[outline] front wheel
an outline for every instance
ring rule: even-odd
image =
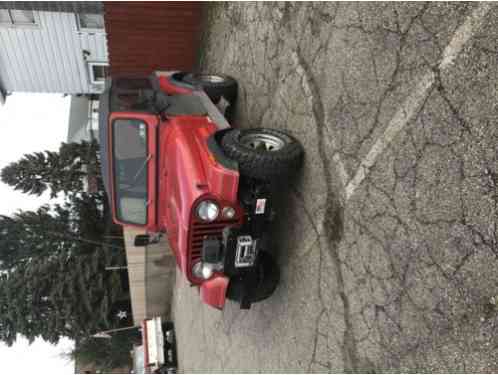
[[[230,158],[238,162],[241,175],[267,181],[277,180],[281,178],[290,177],[301,165],[304,152],[302,146],[294,137],[283,131],[274,129],[260,128],[253,129],[231,130],[224,135],[221,142],[225,154]]]
[[[162,365],[164,366],[160,367],[157,373],[166,374],[176,374],[177,372],[177,368],[175,367],[170,367]]]
[[[248,295],[250,303],[259,302],[268,298],[271,296],[277,287],[280,279],[280,274],[278,266],[270,254],[266,252],[261,252],[257,270],[256,285],[252,285],[249,291],[245,290],[246,286],[242,280],[236,279],[231,280],[227,290],[227,298],[230,300],[235,301],[240,303],[248,291],[249,295]]]

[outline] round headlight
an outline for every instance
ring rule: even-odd
[[[196,262],[192,268],[192,273],[196,278],[201,279],[207,280],[208,279],[213,275],[214,271],[214,269],[212,265],[208,263]]]
[[[202,201],[197,207],[197,216],[202,220],[208,222],[214,221],[218,216],[219,212],[219,208],[217,204],[211,201]]]
[[[202,275],[205,280],[210,279],[214,272],[212,265],[208,263],[203,263],[202,270]]]
[[[192,273],[196,278],[201,279],[203,278],[202,271],[202,262],[198,262],[194,264],[192,268]]]

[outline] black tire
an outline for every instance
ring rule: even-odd
[[[166,321],[162,323],[162,327],[164,331],[170,330],[174,330],[174,323],[171,321]]]
[[[226,156],[238,162],[241,175],[267,181],[277,180],[282,178],[289,177],[297,171],[302,163],[303,149],[300,143],[293,137],[287,133],[280,130],[261,128],[254,129],[232,130],[224,134],[221,143]],[[273,149],[265,143],[264,147],[260,147],[257,143],[251,144],[251,139],[259,139],[256,137],[266,137],[276,144]]]
[[[235,103],[237,96],[238,85],[236,80],[228,75],[215,73],[188,73],[183,77],[183,81],[194,86],[201,86],[212,101],[213,101],[216,105],[222,96],[233,106]]]
[[[175,367],[163,365],[159,368],[158,373],[163,374],[168,374],[177,373],[177,368]]]
[[[277,287],[280,280],[280,272],[278,266],[271,255],[264,251],[260,253],[259,266],[257,271],[258,273],[258,285],[252,289],[249,298],[251,303],[254,303],[262,301],[270,297],[274,292]],[[240,303],[243,295],[244,295],[244,287],[242,281],[238,279],[232,279],[227,290],[227,298],[230,300],[235,301]]]

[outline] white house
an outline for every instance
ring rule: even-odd
[[[99,102],[97,97],[86,95],[76,95],[71,97],[71,102],[70,104],[68,129],[67,142],[74,142],[89,141],[93,139],[98,140],[98,108]]]
[[[102,2],[65,2],[0,2],[0,98],[11,92],[64,93],[69,94],[96,94],[101,92],[108,65],[108,56]]]

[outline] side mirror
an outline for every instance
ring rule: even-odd
[[[144,247],[150,244],[150,236],[147,234],[140,234],[135,237],[134,244],[135,247]]]
[[[159,242],[161,238],[161,233],[157,233],[152,235],[148,234],[141,234],[136,236],[134,242],[134,246],[137,247],[144,247],[153,244],[159,243]]]

